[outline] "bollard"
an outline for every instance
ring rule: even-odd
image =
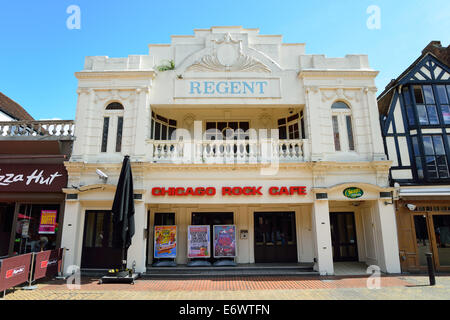
[[[430,284],[430,286],[434,286],[436,282],[435,281],[435,272],[433,262],[433,254],[431,253],[425,253],[427,261],[428,268],[428,272]]]

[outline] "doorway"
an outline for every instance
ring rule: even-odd
[[[113,222],[111,211],[86,211],[82,253],[81,262],[81,268],[101,269],[110,268],[121,267],[121,254],[122,250],[119,248],[113,248]]]
[[[233,212],[193,212],[192,215],[191,225],[210,225],[210,238],[213,239],[213,225],[234,225],[234,216]],[[216,262],[219,259],[215,259],[212,253],[210,259],[201,258],[204,260],[208,261],[212,263]],[[213,243],[211,239],[211,246],[210,251],[213,252]]]
[[[358,261],[358,255],[356,233],[356,227],[354,213],[352,212],[340,212],[336,213],[330,213],[330,222],[331,236],[333,256],[333,261],[337,262],[346,261]]]
[[[0,203],[0,258],[8,256],[12,228],[14,220],[15,203]]]
[[[450,214],[439,214],[427,212],[422,213],[412,215],[413,223],[415,229],[416,259],[416,265],[422,268],[427,268],[427,262],[425,253],[432,252],[434,257],[435,269],[443,271],[450,271]]]
[[[254,249],[255,259],[255,263],[281,263],[298,262],[297,252],[296,233],[295,212],[255,212],[254,215],[255,245]]]

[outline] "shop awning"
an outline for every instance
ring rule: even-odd
[[[441,188],[409,188],[407,189],[401,188],[399,192],[399,196],[402,197],[417,197],[438,196],[450,196],[450,187],[443,187]]]

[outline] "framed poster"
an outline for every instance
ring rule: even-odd
[[[177,253],[177,231],[176,226],[155,226],[154,241],[154,258],[175,258]]]
[[[188,226],[188,258],[208,258],[211,256],[210,251],[210,225],[199,225],[197,226]]]
[[[41,212],[41,216],[39,228],[38,234],[55,234],[56,223],[57,215],[57,211],[55,210],[42,210]]]
[[[214,225],[213,227],[214,237],[213,241],[214,247],[214,258],[232,258],[236,256],[236,225]]]

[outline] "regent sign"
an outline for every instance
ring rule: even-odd
[[[177,79],[175,83],[175,98],[280,98],[280,79],[272,79],[189,79],[181,80]]]
[[[207,196],[211,197],[217,195],[217,189],[213,187],[173,187],[166,188],[162,187],[154,187],[152,190],[152,196]],[[247,186],[245,187],[222,187],[221,191],[221,195],[225,197],[228,196],[263,196],[262,186],[257,187],[255,186]],[[301,195],[299,196],[307,195],[305,186],[292,186],[288,187],[284,186],[280,187],[272,186],[267,191],[269,195],[278,196],[286,195],[290,196]]]

